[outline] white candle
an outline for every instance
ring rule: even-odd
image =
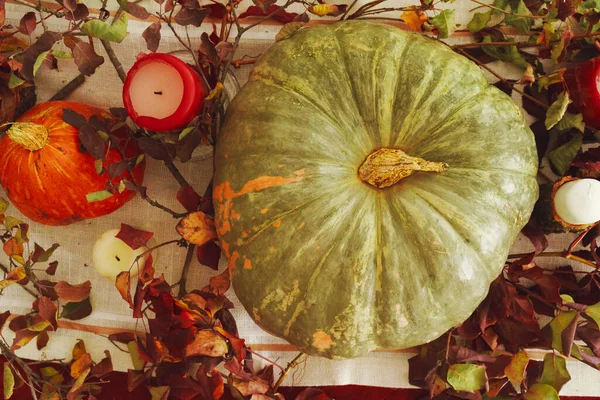
[[[120,229],[112,229],[101,235],[99,239],[95,242],[92,253],[92,262],[97,271],[103,276],[114,281],[120,272],[131,270],[131,276],[134,277],[143,269],[148,255],[141,256],[137,263],[134,265],[136,258],[149,249],[144,246],[134,250],[127,244],[115,236],[119,233]]]
[[[140,67],[133,76],[129,88],[129,94],[133,108],[139,117],[147,116],[159,119],[167,118],[176,112],[183,98],[184,88],[184,82],[179,72],[171,65],[163,61],[157,60],[157,61],[145,64]]]
[[[554,199],[554,208],[557,214],[563,221],[573,225],[588,225],[596,222],[600,220],[600,182],[594,179],[579,179],[564,183],[556,191]]]

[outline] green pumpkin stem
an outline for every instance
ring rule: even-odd
[[[411,175],[416,171],[442,172],[448,169],[448,164],[440,162],[430,162],[417,157],[413,157],[398,149],[382,148],[371,153],[360,167],[358,171],[359,178],[363,181],[380,189],[391,186],[395,184],[402,179]]]
[[[31,151],[36,151],[41,149],[49,143],[49,134],[47,128],[44,126],[39,124],[27,122],[16,122],[11,124],[11,127],[8,129],[7,134],[10,139]]]

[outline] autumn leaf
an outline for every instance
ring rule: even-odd
[[[185,348],[185,357],[199,356],[221,357],[227,354],[229,350],[227,343],[223,337],[211,328],[210,330],[199,330],[196,334],[193,341]]]
[[[530,11],[523,0],[518,0],[516,9],[513,5],[512,8],[512,13],[507,14],[505,18],[505,23],[510,26],[517,28],[520,32],[524,34],[528,34],[531,28],[532,24],[532,19],[528,16],[532,15]]]
[[[135,370],[137,371],[141,371],[144,369],[145,363],[140,356],[137,340],[133,340],[135,341],[132,341],[127,344],[130,355],[131,360]]]
[[[472,18],[470,22],[468,23],[467,28],[471,33],[475,33],[480,31],[486,27],[489,22],[491,18],[491,11],[481,13],[481,12],[474,13]]]
[[[214,241],[207,241],[204,245],[198,246],[197,251],[197,258],[200,264],[207,266],[215,271],[218,270],[218,265],[221,254],[221,249],[218,244]]]
[[[104,350],[105,357],[98,363],[93,366],[91,371],[91,375],[100,378],[114,371],[113,367],[111,354],[108,350]]]
[[[55,330],[58,328],[57,315],[58,308],[56,304],[47,297],[45,296],[41,296],[38,303],[39,313],[40,317],[49,322]]]
[[[514,384],[520,384],[525,377],[525,373],[529,360],[527,353],[522,348],[512,357],[508,366],[504,369],[506,377]]]
[[[548,153],[548,157],[556,172],[561,175],[565,173],[583,145],[583,135],[579,134],[576,134],[566,143]]]
[[[455,390],[473,392],[485,386],[487,379],[485,367],[473,364],[454,364],[449,366],[448,371],[447,381]]]
[[[558,98],[551,104],[547,112],[545,123],[546,129],[549,130],[557,124],[563,117],[566,111],[568,106],[571,102],[568,92],[565,91],[559,94]]]
[[[201,200],[201,198],[198,194],[193,188],[193,187],[189,185],[185,185],[180,187],[177,193],[176,197],[180,204],[189,212],[193,212],[197,211]]]
[[[50,263],[48,267],[45,271],[47,274],[52,276],[55,275],[57,267],[58,267],[58,261],[54,261]]]
[[[35,31],[36,25],[36,14],[33,12],[26,12],[20,20],[18,29],[22,34],[26,35],[30,35]]]
[[[539,383],[550,385],[558,392],[559,392],[564,384],[565,384],[572,379],[567,369],[566,359],[553,353],[545,354],[544,361],[543,372],[541,377]]]
[[[265,12],[273,5],[275,4],[277,0],[252,0],[252,1],[254,4]]]
[[[406,23],[410,30],[417,31],[421,31],[424,23],[428,21],[428,17],[422,10],[418,9],[414,6],[410,6],[401,15],[401,19]]]
[[[9,310],[6,311],[0,314],[0,332],[2,332],[3,327],[6,322],[10,316],[11,314]]]
[[[154,387],[148,386],[148,390],[149,390],[151,396],[151,400],[167,400],[169,396],[170,388],[169,386],[164,386]]]
[[[436,15],[428,21],[437,28],[438,32],[438,38],[442,39],[449,38],[454,32],[456,28],[454,21],[455,17],[455,9],[446,9],[441,11]]]
[[[344,13],[347,9],[347,5],[320,4],[316,4],[309,7],[307,11],[318,16],[338,16]]]
[[[203,288],[201,291],[215,294],[217,296],[222,295],[229,289],[230,285],[230,273],[229,269],[225,269],[222,273],[214,276],[210,278],[210,283]]]
[[[22,243],[18,243],[16,237],[12,237],[4,243],[3,248],[4,251],[7,256],[13,258],[19,258],[23,260],[24,247]],[[24,262],[20,263],[23,264]]]
[[[204,244],[210,240],[213,240],[217,238],[215,227],[214,220],[204,213],[198,210],[197,212],[191,213],[179,221],[176,230],[186,241],[199,246]]]
[[[0,281],[0,290],[2,290],[13,284],[22,280],[26,278],[26,274],[25,269],[21,266],[19,266],[9,272],[4,280]]]
[[[79,302],[84,300],[90,296],[91,288],[91,283],[89,280],[77,285],[72,285],[65,281],[59,281],[54,287],[54,289],[61,300],[69,302]]]
[[[160,44],[161,38],[161,25],[160,21],[156,21],[151,24],[143,31],[142,36],[145,40],[147,49],[152,52],[156,52]]]
[[[92,361],[91,357],[89,353],[85,353],[82,355],[71,364],[70,370],[70,374],[72,378],[76,379],[80,377],[87,369],[91,367]]]
[[[277,34],[275,37],[275,41],[280,41],[288,38],[292,36],[300,29],[306,24],[302,22],[291,22],[286,24],[285,24]]]
[[[3,377],[4,399],[7,400],[12,397],[15,384],[15,378],[12,370],[8,362],[3,362]]]
[[[88,316],[92,313],[92,308],[89,296],[80,302],[69,302],[64,305],[61,313],[60,317],[71,320],[79,320],[84,318]]]
[[[117,275],[115,285],[121,296],[125,301],[129,303],[130,307],[132,308],[134,307],[132,298],[131,294],[130,279],[130,271],[123,271]]]
[[[73,53],[74,61],[78,68],[79,72],[87,76],[92,75],[100,65],[104,64],[104,58],[96,53],[93,46],[86,42],[77,39],[75,40],[71,49]]]
[[[174,19],[176,23],[183,26],[187,26],[191,25],[196,27],[200,27],[205,18],[211,13],[211,8],[204,8],[200,6],[197,0],[188,0],[182,7],[179,12],[175,15]]]
[[[119,239],[126,243],[133,250],[135,250],[146,245],[146,244],[152,237],[154,235],[153,232],[149,232],[135,228],[129,225],[122,223],[119,231],[115,237]]]
[[[576,311],[560,311],[558,314],[549,324],[552,334],[552,348],[562,352],[564,351],[563,337],[562,335],[565,330],[579,317],[579,313]],[[566,349],[570,354],[570,348]]]

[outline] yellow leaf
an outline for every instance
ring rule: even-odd
[[[188,345],[185,350],[185,357],[204,355],[202,356],[217,357],[221,357],[227,354],[229,350],[228,344],[220,334],[213,330],[209,329],[210,330],[200,330],[196,335],[193,342]]]
[[[304,26],[306,24],[303,22],[292,22],[285,24],[277,34],[275,38],[276,41],[280,41],[288,38],[295,34],[298,30]]]
[[[211,90],[209,94],[205,99],[206,100],[211,100],[214,98],[219,99],[224,89],[224,86],[222,82],[217,82],[215,88]]]
[[[76,361],[72,363],[70,370],[71,378],[77,379],[87,370],[91,367],[92,361],[91,357],[89,353],[85,353],[76,360]]]
[[[401,14],[401,18],[411,30],[416,31],[421,31],[424,23],[428,21],[428,18],[423,11],[417,10],[415,6],[411,6]]]
[[[342,5],[322,4],[318,4],[312,6],[308,8],[308,11],[313,14],[320,16],[336,16],[340,15],[344,13],[348,5]]]
[[[177,226],[177,231],[186,241],[199,246],[217,238],[215,227],[214,220],[204,213],[200,211],[189,214],[180,221]]]
[[[0,35],[0,53],[11,53],[21,49],[26,49],[28,46],[24,41],[17,37],[13,35],[8,36],[8,32],[3,32]]]
[[[74,360],[77,360],[82,356],[87,353],[85,344],[82,339],[78,339],[72,351],[72,356]]]
[[[10,399],[13,394],[13,392],[15,385],[15,380],[13,372],[8,363],[5,362],[3,369],[3,379],[4,395],[4,399],[6,400]]]
[[[23,267],[17,267],[9,272],[4,280],[0,281],[0,290],[4,289],[13,284],[25,278],[26,277],[26,273]]]

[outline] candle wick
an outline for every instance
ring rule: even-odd
[[[117,261],[121,261],[119,257],[117,256],[115,256],[115,257]]]
[[[163,92],[161,91],[155,91],[154,94],[161,95],[162,95]]]

